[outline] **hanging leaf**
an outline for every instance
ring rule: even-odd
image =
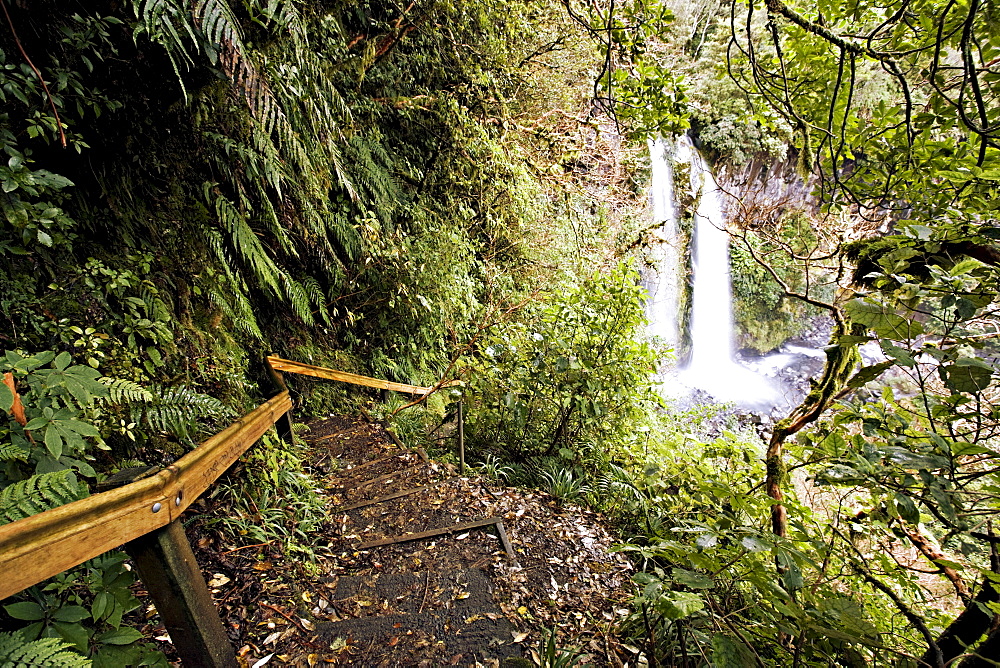
[[[888,360],[861,369],[847,382],[847,388],[859,388],[881,376],[884,371],[895,365],[895,360]]]
[[[905,495],[897,493],[895,497],[895,503],[898,514],[905,521],[915,524],[919,523],[920,514],[912,499]]]
[[[692,571],[680,568],[674,568],[672,572],[673,579],[678,583],[693,589],[709,589],[714,587],[715,583],[712,577]]]
[[[964,392],[972,394],[984,391],[992,382],[992,368],[985,364],[964,358],[952,365],[939,367],[939,372],[946,386],[954,392]]]
[[[853,321],[869,328],[880,338],[886,338],[896,340],[904,340],[914,338],[923,332],[923,326],[918,322],[900,316],[887,306],[870,302],[860,299],[849,301],[845,308],[848,315]]]

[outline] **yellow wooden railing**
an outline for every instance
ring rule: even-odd
[[[231,465],[269,429],[279,422],[279,431],[290,434],[292,401],[279,371],[286,371],[363,386],[424,396],[440,388],[461,383],[454,381],[428,388],[376,379],[268,356],[268,368],[281,392],[167,467],[117,487],[0,527],[0,600],[112,549],[123,547],[130,554],[185,666],[237,666],[235,656],[178,519]]]

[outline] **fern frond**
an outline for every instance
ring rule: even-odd
[[[232,9],[226,0],[200,0],[193,5],[192,13],[195,18],[196,23],[203,31],[213,47],[220,47],[228,43],[240,52],[244,49],[242,41],[242,31]]]
[[[309,296],[299,283],[292,278],[286,273],[282,272],[281,277],[282,284],[284,288],[289,302],[292,306],[294,312],[299,319],[308,326],[314,323]]]
[[[254,233],[242,212],[222,194],[213,192],[214,184],[207,182],[203,185],[203,192],[207,202],[214,205],[216,215],[227,231],[229,240],[243,263],[251,270],[259,282],[270,288],[276,294],[280,295],[279,280],[282,273],[268,254],[258,236]]]
[[[34,475],[30,478],[12,484],[0,491],[0,525],[16,521],[88,496],[87,487],[80,484],[71,469]]]
[[[27,461],[28,451],[17,445],[10,443],[0,443],[0,462],[7,461]]]
[[[124,379],[118,378],[102,377],[97,380],[108,388],[109,392],[108,396],[104,399],[108,404],[148,403],[153,400],[153,395],[146,389],[134,382]]]
[[[68,649],[72,646],[61,638],[44,638],[32,641],[28,641],[18,632],[9,633],[0,631],[0,665],[28,668],[89,668],[93,665],[91,660]]]
[[[173,387],[155,386],[151,388],[154,399],[145,409],[142,418],[154,431],[170,434],[184,440],[192,440],[199,430],[199,419],[216,421],[235,416],[233,411],[223,403],[213,397],[196,391],[183,385]]]
[[[302,287],[308,298],[319,314],[321,320],[326,324],[330,324],[330,318],[327,306],[327,301],[319,282],[314,278],[310,276],[304,279],[301,283]]]
[[[209,301],[215,306],[221,309],[224,315],[237,327],[257,340],[264,338],[257,322],[253,307],[246,298],[248,289],[244,281],[232,271],[232,260],[228,256],[221,234],[214,230],[209,230],[206,235],[209,247],[219,261],[224,273],[225,286],[216,281],[208,286],[206,291]]]
[[[138,22],[134,32],[135,36],[145,33],[149,40],[163,47],[166,52],[185,99],[188,94],[181,74],[195,63],[189,45],[197,47],[200,42],[189,19],[184,0],[146,0],[140,3],[134,0],[133,5]]]

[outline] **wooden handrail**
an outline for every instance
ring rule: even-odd
[[[393,382],[307,364],[268,355],[267,360],[273,370],[293,373],[385,390],[390,390],[415,395],[425,395],[431,393],[435,388]],[[437,389],[464,385],[462,380],[453,380],[440,385]]]
[[[0,599],[4,598],[168,524],[177,518],[293,405],[286,390],[266,402],[167,467],[154,475],[116,489],[94,495],[0,527],[0,571],[5,574],[0,580]]]

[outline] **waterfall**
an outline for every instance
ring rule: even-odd
[[[677,274],[678,252],[676,246],[677,237],[676,212],[673,200],[674,184],[668,146],[664,139],[648,141],[651,160],[651,191],[654,244],[651,249],[651,260],[655,267],[654,271],[646,273],[643,283],[649,294],[646,307],[649,324],[649,333],[668,345],[676,346],[679,338],[677,329],[678,289]]]
[[[729,249],[729,238],[722,209],[722,194],[711,171],[688,137],[684,136],[678,142],[678,160],[690,164],[691,189],[697,197],[692,244],[692,284],[690,332],[691,354],[687,369],[693,375],[709,377],[723,370],[723,366],[732,363],[734,349],[733,334],[733,317]]]
[[[690,326],[691,351],[688,364],[678,372],[678,379],[684,386],[704,391],[718,401],[729,402],[748,408],[767,411],[782,402],[781,394],[771,381],[738,364],[734,357],[734,329],[729,252],[729,237],[723,212],[723,196],[708,165],[687,136],[678,140],[675,161],[690,165],[690,188],[697,200],[692,241],[692,284]],[[677,319],[676,278],[672,283],[669,276],[676,276],[677,254],[664,251],[658,259],[658,281],[649,303],[651,331],[673,342],[676,336],[664,336],[663,332],[673,332]],[[667,221],[659,230],[664,239],[676,235],[676,216],[673,205],[675,187],[683,187],[688,184],[675,184],[664,141],[649,144],[652,163],[654,221]],[[670,248],[669,242],[656,245],[662,248]],[[677,394],[673,387],[668,393]]]

